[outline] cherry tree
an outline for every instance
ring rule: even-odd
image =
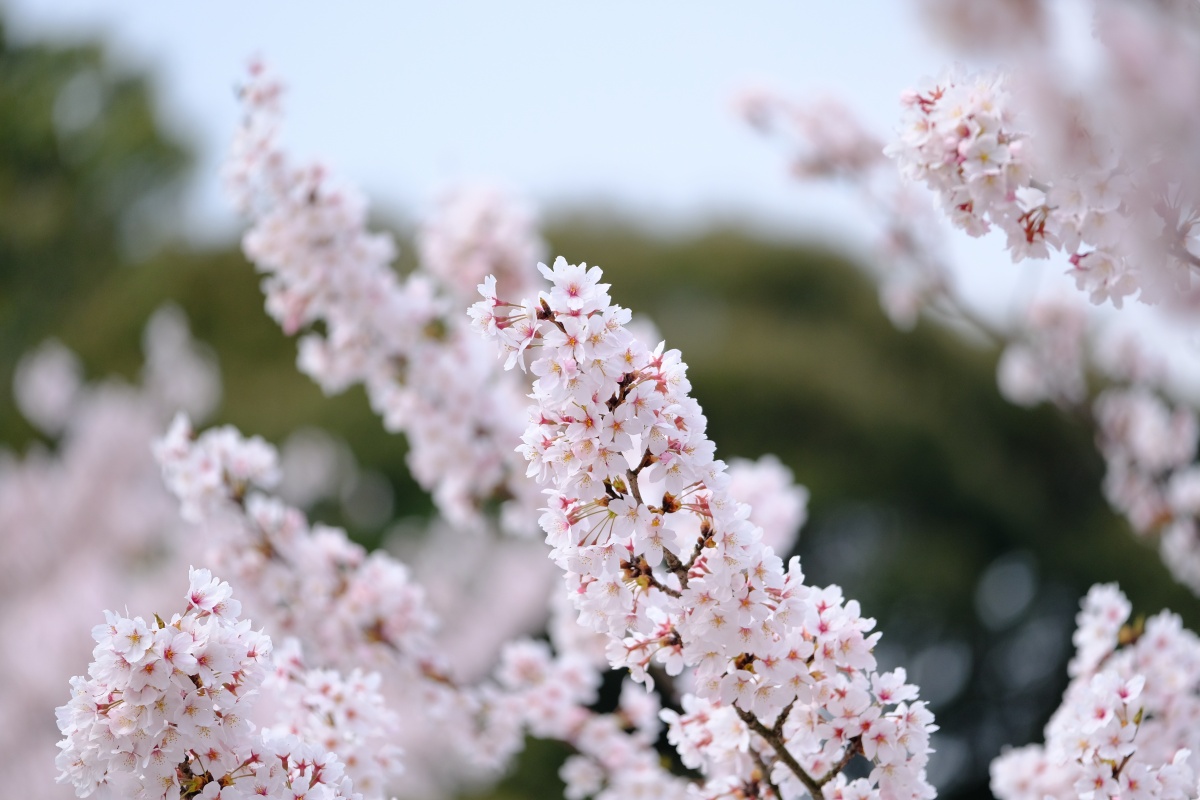
[[[386,429],[407,436],[411,473],[435,501],[439,537],[454,529],[491,554],[480,570],[504,588],[549,570],[549,642],[511,625],[489,664],[470,659],[444,635],[464,614],[439,614],[431,598],[440,570],[421,576],[387,551],[369,551],[279,495],[279,454],[269,443],[226,426],[200,431],[180,412],[153,447],[163,480],[204,549],[171,606],[95,616],[93,661],[58,711],[60,779],[82,796],[344,798],[451,792],[504,771],[529,735],[563,741],[574,751],[560,771],[568,798],[934,798],[927,771],[936,722],[903,668],[882,669],[874,651],[883,633],[839,587],[807,584],[798,557],[783,561],[803,517],[806,496],[777,461],[724,463],[719,457],[681,355],[614,301],[600,267],[541,260],[546,252],[528,211],[491,189],[450,195],[419,233],[420,266],[403,277],[393,269],[393,240],[368,228],[366,201],[320,165],[297,163],[280,143],[282,84],[257,64],[240,91],[244,114],[225,173],[235,205],[251,222],[242,247],[262,276],[268,314],[299,341],[298,367],[329,393],[361,383]],[[1138,531],[1156,535],[1174,575],[1200,589],[1196,414],[1167,387],[1165,363],[1137,338],[1089,347],[1087,303],[1121,309],[1135,302],[1186,321],[1196,308],[1193,173],[1200,25],[1191,6],[1096,0],[1094,22],[1103,57],[1079,83],[1049,79],[1056,56],[1040,2],[928,1],[925,6],[960,39],[995,46],[1014,38],[1022,56],[1013,72],[952,70],[901,97],[899,134],[885,146],[838,104],[807,108],[764,94],[745,99],[749,119],[794,146],[797,173],[846,179],[880,220],[889,271],[881,294],[894,320],[912,325],[923,311],[968,323],[1007,347],[998,367],[1001,390],[1017,403],[1052,402],[1093,422],[1108,468],[1104,492]],[[1170,612],[1138,618],[1116,585],[1096,585],[1081,603],[1068,689],[1040,744],[1005,751],[991,767],[998,798],[1195,798],[1200,656],[1196,637]],[[998,326],[957,294],[949,259],[938,245],[938,213],[973,237],[998,229],[1013,260],[1058,259],[1078,294],[1033,304],[1018,322]],[[35,422],[66,425],[74,400],[70,355],[47,349],[22,381]],[[598,690],[610,669],[623,674],[617,707],[598,711]],[[539,526],[549,548],[525,547]],[[933,213],[918,193],[928,189],[942,210]],[[673,748],[678,769],[660,757],[661,746]]]

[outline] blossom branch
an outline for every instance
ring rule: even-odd
[[[876,725],[882,742],[869,753],[880,764],[873,789],[932,796],[923,772],[932,718],[921,703],[905,704],[917,696],[900,671],[878,676],[871,651],[879,634],[866,635],[875,622],[860,618],[855,602],[844,603],[836,586],[821,591],[806,586],[796,558],[785,567],[728,492],[729,478],[705,433],[705,420],[693,398],[678,351],[645,347],[624,329],[630,312],[610,302],[598,268],[570,265],[560,258],[553,267],[539,266],[554,288],[518,304],[502,298],[492,277],[479,286],[483,299],[470,309],[475,325],[498,345],[509,366],[524,365],[526,352],[536,343],[533,422],[523,435],[520,451],[530,463],[529,472],[550,489],[550,506],[540,519],[555,561],[566,571],[580,622],[609,637],[609,662],[646,682],[651,659],[664,663],[668,676],[692,668],[698,691],[681,697],[686,714],[668,713],[672,736],[688,765],[703,769],[712,787],[752,780],[753,759],[722,761],[720,737],[702,733],[730,714],[744,731],[763,729],[798,786],[820,789],[801,766],[796,753],[843,750],[844,745],[785,717],[775,734],[763,723],[801,705],[798,687],[814,700],[804,704],[806,715],[846,715],[851,737],[864,725]],[[848,681],[858,699],[853,710],[841,706],[828,681]],[[679,580],[680,590],[665,592],[658,570]],[[635,581],[620,580],[635,564]],[[648,504],[645,498],[662,496],[661,506]],[[678,553],[691,553],[685,565]]]

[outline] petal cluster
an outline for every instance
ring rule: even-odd
[[[249,620],[239,620],[240,604],[232,598],[229,586],[202,569],[192,569],[185,610],[166,620],[156,615],[149,621],[106,612],[106,622],[92,630],[96,645],[87,677],[74,677],[70,702],[57,709],[58,726],[64,737],[59,746],[60,781],[70,782],[82,798],[103,787],[114,796],[144,798],[303,798],[323,800],[359,798],[337,757],[323,747],[291,736],[257,732],[249,717],[258,691],[270,668],[271,640],[251,629]]]
[[[641,344],[626,328],[630,312],[611,303],[600,269],[558,261],[539,268],[553,287],[533,300],[512,302],[502,299],[492,279],[479,286],[484,299],[470,309],[477,328],[495,341],[509,365],[527,366],[535,376],[528,426],[519,449],[529,463],[528,472],[547,488],[549,504],[540,520],[582,624],[608,636],[609,663],[648,683],[652,664],[675,676],[688,669],[697,713],[720,724],[736,720],[744,736],[743,760],[704,755],[703,747],[728,748],[727,736],[689,735],[701,718],[667,715],[676,741],[693,743],[692,763],[709,769],[707,791],[750,790],[755,782],[774,781],[786,797],[813,792],[832,781],[851,758],[862,753],[875,765],[864,785],[884,797],[932,797],[933,791],[924,777],[932,718],[902,674],[876,672],[874,623],[835,587],[815,589],[806,585],[797,558],[786,565],[762,539],[762,530],[749,521],[751,509],[734,501],[725,464],[718,460],[678,351]]]
[[[1114,584],[1092,586],[1077,617],[1076,656],[1068,668],[1072,678],[1062,702],[1045,729],[1045,745],[1032,745],[1006,752],[992,763],[992,790],[1000,800],[1032,800],[1061,799],[1183,800],[1197,796],[1196,756],[1200,743],[1200,638],[1182,627],[1179,617],[1168,612],[1130,623],[1131,605]]]

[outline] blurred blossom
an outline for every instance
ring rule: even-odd
[[[280,496],[289,503],[305,509],[320,500],[336,494],[346,474],[356,468],[353,456],[344,442],[323,430],[311,427],[302,427],[291,433],[281,446],[281,459],[282,479],[279,489]]]
[[[1032,304],[1025,315],[1026,319],[1020,333],[1004,350],[997,369],[998,382],[1001,393],[1013,404],[1032,406],[1044,401],[1053,402],[1063,407],[1070,407],[1083,401],[1087,396],[1084,347],[1087,330],[1086,310],[1076,298],[1064,297],[1056,300],[1045,300]]]
[[[975,590],[975,606],[980,619],[989,629],[1000,630],[1012,624],[1028,609],[1034,598],[1037,590],[1037,582],[1032,556],[1027,553],[1009,553],[993,561],[980,578]]]
[[[385,476],[373,469],[359,472],[345,484],[342,493],[342,512],[351,524],[361,528],[374,529],[382,526],[392,519],[394,508],[394,492],[391,484]]]
[[[954,46],[969,52],[991,49],[1009,49],[1017,45],[1042,42],[1046,36],[1046,17],[1041,0],[988,0],[984,3],[977,0],[921,0],[918,4],[924,21],[937,34]]]
[[[54,451],[37,447],[20,457],[0,454],[0,559],[7,569],[0,585],[0,636],[11,642],[25,635],[31,619],[54,620],[38,637],[38,659],[29,659],[23,648],[0,648],[0,683],[21,690],[0,692],[0,717],[8,723],[0,733],[0,760],[11,795],[47,798],[74,796],[68,785],[51,786],[55,748],[51,709],[61,701],[67,678],[82,671],[91,648],[87,635],[100,608],[158,606],[178,591],[177,576],[200,556],[201,540],[180,520],[177,503],[166,492],[149,446],[170,419],[179,390],[194,391],[209,409],[220,395],[219,379],[211,360],[197,355],[181,311],[172,308],[154,317],[144,333],[147,360],[142,386],[130,386],[115,380],[85,385],[78,358],[58,342],[48,342],[22,360],[14,386],[21,412],[46,432],[60,435]]]
[[[477,185],[463,187],[443,195],[435,213],[420,227],[417,244],[422,267],[453,291],[464,308],[478,297],[477,287],[489,275],[494,275],[499,282],[512,287],[518,296],[536,291],[532,266],[547,258],[545,243],[541,240],[534,213],[494,186]]]
[[[56,340],[47,340],[35,350],[25,355],[17,366],[14,383],[14,393],[18,408],[26,419],[48,435],[56,436],[67,426],[82,384],[82,367],[77,355]]]
[[[105,91],[103,80],[96,70],[88,68],[79,71],[63,85],[55,99],[52,112],[55,130],[61,139],[69,139],[90,127],[99,119],[104,109]]]
[[[195,418],[206,418],[214,412],[220,400],[221,388],[215,358],[210,349],[192,340],[185,314],[178,306],[167,304],[160,307],[151,317],[144,330],[142,342],[145,355],[143,378],[146,388],[157,396],[165,407],[172,411],[184,411]]]
[[[801,528],[806,520],[809,493],[806,487],[794,484],[794,474],[773,455],[767,455],[755,461],[733,457],[729,462],[728,472],[730,479],[729,492],[737,501],[751,506],[751,522],[763,528],[762,543],[773,548],[778,555],[785,556],[792,551]]]

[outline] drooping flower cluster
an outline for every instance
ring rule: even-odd
[[[429,266],[402,278],[391,267],[396,248],[390,236],[368,232],[366,202],[356,192],[336,185],[321,166],[295,166],[278,143],[280,84],[257,65],[241,93],[245,116],[226,169],[229,186],[239,210],[255,222],[242,241],[247,256],[265,276],[266,308],[288,334],[307,331],[300,341],[298,366],[330,393],[361,383],[388,430],[405,434],[409,442],[408,463],[417,481],[432,493],[442,515],[459,524],[478,520],[481,505],[496,498],[505,501],[504,524],[515,533],[532,529],[537,504],[527,482],[509,479],[520,470],[508,443],[516,438],[525,388],[521,381],[502,373],[468,328],[458,309],[463,281],[474,284],[489,270],[532,273],[526,260],[541,249],[528,216],[511,209],[497,193],[461,193],[444,204],[444,215],[424,226],[421,250]]]
[[[649,683],[652,661],[674,676],[689,668],[698,700],[732,709],[747,730],[744,770],[709,774],[705,792],[712,796],[738,790],[758,795],[768,785],[776,796],[817,795],[855,754],[864,753],[875,766],[860,788],[887,797],[932,797],[924,775],[932,717],[900,673],[875,673],[873,620],[861,617],[856,601],[845,602],[836,586],[820,590],[805,586],[797,558],[785,567],[728,491],[729,478],[705,433],[706,421],[693,397],[678,351],[646,347],[627,333],[628,311],[611,303],[599,268],[571,265],[559,258],[553,268],[539,267],[554,288],[518,304],[501,299],[492,277],[479,287],[484,299],[470,309],[478,328],[498,344],[510,367],[532,354],[535,405],[520,450],[529,462],[528,472],[549,488],[550,505],[541,519],[554,560],[562,567],[581,624],[608,635],[610,663]],[[725,737],[699,736],[696,740],[725,748]]]
[[[910,178],[924,183],[936,192],[947,215],[958,226],[975,236],[982,235],[994,224],[1006,232],[1015,257],[1044,257],[1048,254],[1044,215],[1026,213],[1018,201],[1018,193],[1029,186],[1033,173],[1027,134],[1016,127],[1011,100],[1003,75],[965,75],[949,73],[928,89],[907,93],[903,100],[906,110],[899,141],[884,150],[897,159],[903,172]]]
[[[59,757],[60,779],[71,782],[81,798],[104,786],[114,796],[158,798],[179,796],[232,799],[240,798],[359,798],[337,757],[320,745],[289,736],[256,731],[250,717],[256,695],[270,667],[271,640],[251,629],[249,620],[239,620],[240,607],[227,584],[212,577],[208,570],[191,570],[186,610],[166,620],[156,614],[151,621],[106,612],[106,622],[92,630],[97,643],[88,677],[73,678],[71,701],[57,710],[59,727],[64,736]]]
[[[1200,748],[1200,638],[1183,628],[1178,617],[1165,611],[1145,621],[1130,622],[1131,605],[1114,584],[1094,585],[1083,603],[1074,640],[1078,651],[1068,670],[1072,678],[1061,705],[1047,725],[1045,745],[1032,745],[1006,752],[992,763],[992,790],[1000,800],[1017,800],[1130,798],[1138,800],[1194,798],[1197,792],[1196,755]]]
[[[900,139],[885,150],[897,160],[904,175],[935,190],[950,221],[974,237],[985,234],[993,224],[1005,232],[1012,260],[1048,257],[1053,249],[1067,252],[1075,281],[1096,305],[1110,300],[1116,307],[1143,286],[1121,245],[1134,222],[1120,212],[1131,191],[1129,179],[1119,168],[1117,157],[1110,144],[1082,134],[1074,152],[1079,168],[1050,176],[1034,162],[1030,134],[1018,127],[1004,74],[966,76],[951,72],[926,90],[910,92],[904,99],[906,110]]]

